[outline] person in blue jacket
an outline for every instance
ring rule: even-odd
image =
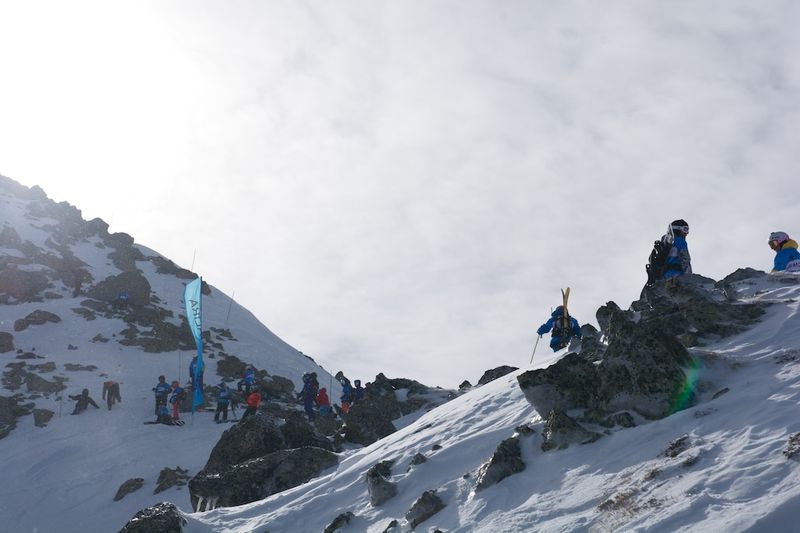
[[[158,416],[162,406],[166,407],[169,394],[173,388],[170,385],[166,383],[164,374],[158,377],[158,384],[152,389],[155,394],[155,415]]]
[[[691,260],[686,239],[689,232],[689,227],[687,222],[681,218],[672,222],[668,229],[668,233],[663,236],[662,241],[672,244],[664,267],[663,279],[668,279],[683,275],[692,273]]]
[[[304,409],[310,421],[314,420],[316,416],[314,405],[318,392],[318,386],[316,386],[316,382],[310,373],[303,374],[303,388],[300,394],[304,407]]]
[[[538,328],[537,333],[540,337],[544,334],[554,330],[551,337],[550,346],[554,352],[566,347],[573,336],[581,338],[580,326],[577,320],[570,315],[567,321],[564,313],[563,306],[558,306],[552,313],[549,320]]]
[[[230,402],[231,394],[225,383],[221,383],[218,387],[217,401],[217,405],[214,418],[215,422],[220,423],[220,414],[222,414],[222,422],[227,422],[228,416],[228,409]]]
[[[798,252],[798,243],[792,239],[784,232],[772,232],[769,237],[769,245],[776,253],[774,260],[773,272],[778,272],[782,271],[791,272],[800,272],[800,252]]]
[[[356,403],[364,399],[364,388],[363,388],[360,380],[356,379],[353,383],[354,387],[353,388],[353,403]]]

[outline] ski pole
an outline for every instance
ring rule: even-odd
[[[534,347],[530,362],[531,365],[535,354],[536,349],[538,345],[539,339],[541,339],[541,335],[537,336],[536,342]]]

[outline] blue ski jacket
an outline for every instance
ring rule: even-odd
[[[795,240],[790,240],[785,242],[781,248],[776,254],[774,260],[774,266],[773,271],[784,271],[795,272],[800,271],[800,264],[792,262],[800,260],[800,252],[798,252],[798,244]]]
[[[674,238],[670,251],[665,263],[664,273],[663,278],[667,279],[685,274],[692,274],[691,259],[685,237],[677,235]]]
[[[166,398],[169,394],[172,389],[170,385],[166,383],[159,383],[152,389],[155,393],[156,397]]]
[[[541,325],[537,331],[537,335],[542,335],[551,331],[553,328],[557,320],[563,316],[563,309],[560,305],[551,315],[551,317],[545,324]],[[574,317],[570,316],[569,318],[571,331],[571,335],[581,338],[580,326],[578,322]]]

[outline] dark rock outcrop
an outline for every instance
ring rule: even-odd
[[[694,400],[692,392],[685,389],[686,372],[695,364],[684,347],[739,332],[756,321],[764,314],[764,306],[759,304],[744,304],[730,300],[726,292],[711,280],[695,275],[688,275],[667,283],[659,282],[652,288],[645,289],[640,300],[632,304],[632,311],[623,311],[612,301],[598,310],[597,317],[607,344],[601,345],[598,334],[586,328],[580,354],[570,353],[553,365],[521,374],[518,381],[528,400],[540,414],[556,411],[586,410],[592,421],[606,420],[626,425],[632,422],[630,416],[616,419],[606,417],[621,412],[633,412],[649,419],[658,419],[691,405]]]
[[[486,370],[477,383],[480,385],[484,385],[519,369],[516,367],[504,365],[492,369]]]
[[[35,310],[24,318],[16,320],[14,324],[14,331],[22,331],[33,325],[42,325],[48,323],[57,323],[61,321],[61,318],[53,313],[41,310]]]
[[[338,462],[338,457],[331,451],[334,445],[307,422],[302,413],[296,411],[288,414],[286,419],[280,419],[269,416],[256,416],[250,417],[225,431],[213,449],[205,466],[189,483],[190,495],[195,509],[207,509],[222,506],[240,505],[261,499],[269,495],[304,483]]]
[[[144,478],[132,478],[124,482],[119,488],[116,494],[113,499],[113,501],[119,501],[129,494],[141,489],[144,483]]]
[[[186,521],[174,504],[167,502],[163,502],[151,507],[139,511],[120,531],[120,533],[182,533]]]
[[[98,283],[88,291],[88,296],[94,299],[110,303],[115,303],[123,291],[128,293],[128,305],[133,306],[143,306],[150,303],[151,286],[142,273],[136,270],[127,271],[115,276],[111,276]]]
[[[476,491],[480,491],[497,483],[509,476],[525,470],[525,464],[522,458],[521,447],[518,437],[512,437],[502,441],[498,446],[491,459],[480,468],[477,479]]]
[[[156,487],[154,490],[153,494],[157,494],[175,486],[185,486],[188,482],[189,478],[188,471],[177,466],[174,470],[166,467],[164,467],[159,474]]]
[[[349,524],[355,517],[355,516],[352,512],[348,511],[339,515],[325,528],[324,533],[333,533],[343,528]]]
[[[587,444],[595,441],[602,437],[602,434],[586,430],[578,423],[563,412],[559,410],[552,410],[549,414],[543,430],[543,441],[540,448],[544,451],[548,451],[554,449],[565,449],[571,444],[575,443],[580,444]]]
[[[22,302],[41,301],[43,299],[38,295],[47,288],[50,282],[47,276],[42,272],[32,272],[19,269],[13,263],[0,270],[0,295],[4,294],[13,298],[18,302]],[[5,303],[14,303],[7,300]]]
[[[13,339],[13,334],[5,332],[0,332],[0,353],[4,353],[15,350]]]
[[[18,417],[29,414],[29,408],[19,404],[18,397],[8,397],[0,396],[0,439],[6,437],[16,426],[16,421]]]
[[[388,480],[391,474],[391,468],[395,462],[388,460],[379,463],[370,468],[366,475],[367,486],[370,497],[370,502],[372,506],[379,506],[387,501],[397,495],[398,490],[396,484]]]
[[[433,516],[444,508],[445,504],[437,494],[435,490],[430,490],[423,493],[421,497],[416,501],[405,515],[406,519],[412,528],[416,528],[421,523]]]
[[[336,465],[339,458],[332,452],[320,448],[305,447],[301,448],[281,450],[238,464],[233,468],[217,473],[201,472],[189,482],[192,504],[195,509],[201,511],[223,506],[234,506],[252,502],[305,483],[317,476],[326,469]]]
[[[65,378],[57,376],[53,377],[55,381],[49,381],[33,373],[27,373],[24,379],[24,384],[25,382],[28,392],[49,394],[58,392],[66,388],[64,384]]]
[[[53,418],[54,412],[50,410],[44,409],[33,409],[34,423],[36,427],[46,427],[47,423]]]

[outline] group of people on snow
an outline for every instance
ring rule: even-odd
[[[653,287],[658,280],[667,280],[692,273],[691,258],[686,239],[689,233],[689,225],[684,219],[678,219],[669,224],[667,232],[655,243],[646,267],[648,279],[645,287]],[[552,313],[549,319],[536,330],[539,337],[552,330],[550,346],[554,352],[565,348],[573,338],[581,339],[580,324],[574,317],[570,316],[564,306],[558,306]],[[775,253],[772,272],[800,272],[800,253],[798,249],[798,243],[782,231],[776,231],[769,234],[768,244]]]
[[[310,421],[315,420],[318,411],[319,415],[325,417],[335,417],[327,389],[319,386],[316,373],[312,372],[303,375],[303,387],[297,398],[303,402],[304,410]],[[338,406],[338,414],[345,415],[349,413],[351,405],[364,399],[364,390],[359,379],[354,380],[352,384],[348,378],[340,371],[334,377],[343,389],[340,398],[340,406]]]

